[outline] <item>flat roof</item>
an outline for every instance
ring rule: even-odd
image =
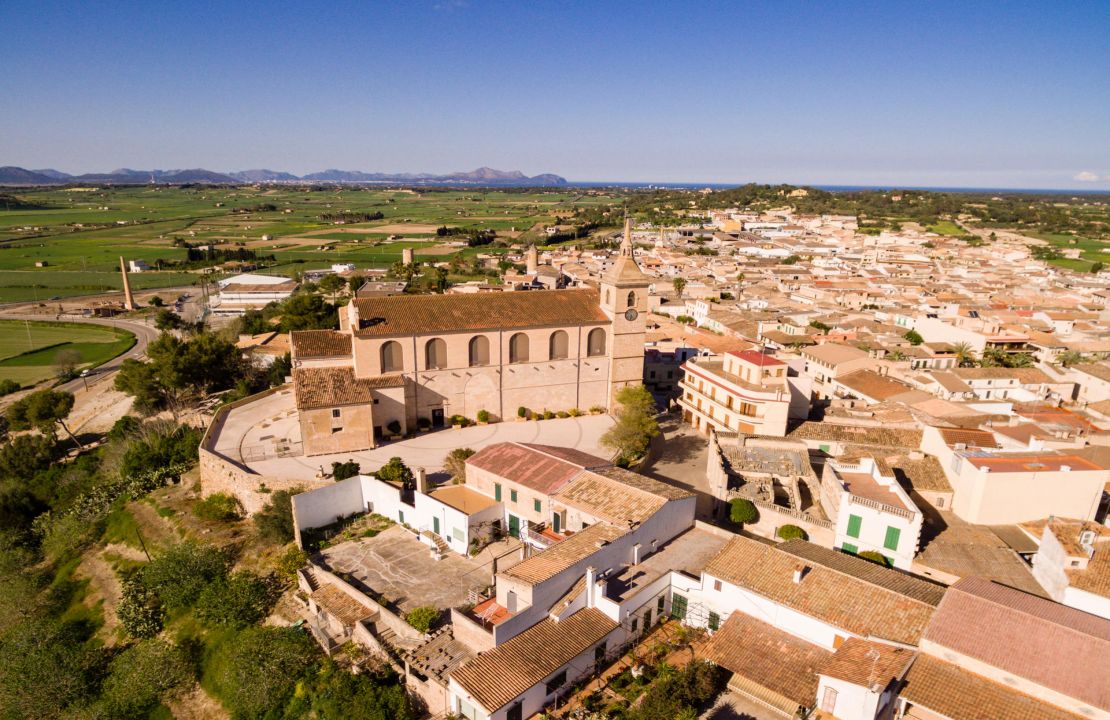
[[[436,489],[428,495],[433,498],[467,515],[472,515],[497,504],[495,499],[476,491],[465,485],[451,485]]]

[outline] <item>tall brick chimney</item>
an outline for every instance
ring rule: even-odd
[[[134,311],[136,307],[130,286],[127,269],[123,256],[120,256],[120,269],[122,277],[124,296],[124,306],[127,311]]]

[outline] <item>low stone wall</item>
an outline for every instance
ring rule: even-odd
[[[199,461],[202,497],[218,493],[226,493],[237,498],[246,513],[253,514],[269,502],[269,494],[278,490],[288,490],[298,487],[309,489],[323,486],[329,483],[311,479],[294,479],[260,474],[239,463],[216,452],[216,439],[222,430],[228,414],[233,409],[256,401],[282,390],[285,386],[279,386],[225,405],[218,410],[201,440],[199,448]]]

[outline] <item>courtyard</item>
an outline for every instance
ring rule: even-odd
[[[330,470],[332,463],[353,460],[359,463],[364,472],[373,472],[394,457],[400,457],[409,467],[423,467],[430,473],[442,471],[446,454],[454,449],[466,447],[478,450],[486,446],[502,442],[538,443],[572,448],[607,459],[612,457],[612,451],[601,447],[598,440],[614,422],[609,415],[590,415],[568,418],[520,422],[513,420],[458,429],[449,428],[415,435],[398,441],[387,442],[374,449],[336,454],[307,456],[303,454],[299,420],[291,385],[246,405],[231,409],[214,440],[215,452],[261,475],[288,478],[313,478],[322,470]]]
[[[514,553],[506,561],[515,562],[519,541],[512,540],[496,542],[472,559],[448,552],[439,560],[433,559],[429,547],[417,539],[412,532],[401,526],[392,526],[374,537],[340,543],[322,551],[319,563],[332,572],[340,575],[367,594],[381,598],[404,613],[421,606],[432,605],[441,611],[473,602],[472,593],[480,593],[493,583],[494,558],[505,553]]]

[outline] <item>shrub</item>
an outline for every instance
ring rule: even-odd
[[[391,420],[386,426],[388,431],[391,435],[401,435],[401,425],[399,421],[395,420]]]
[[[555,413],[554,412],[549,410],[545,410],[543,414],[543,416],[545,420],[549,419],[553,419],[555,417]]]
[[[400,457],[393,457],[376,472],[376,476],[381,480],[388,482],[399,484],[405,487],[411,487],[414,481],[414,477],[412,472]]]
[[[523,406],[519,406],[517,412],[517,416],[520,418],[526,418],[528,413],[527,408]]]
[[[207,585],[217,580],[223,579],[227,571],[228,559],[219,549],[190,541],[173,546],[155,558],[140,571],[140,579],[146,589],[155,594],[168,611],[183,609],[193,605]]]
[[[427,633],[439,618],[440,612],[434,606],[422,606],[413,609],[407,613],[405,619],[415,629],[422,633]]]
[[[333,478],[336,482],[350,478],[360,474],[361,470],[360,464],[352,459],[344,463],[332,462],[332,472]]]
[[[423,430],[427,430],[431,428],[431,422],[429,418],[423,417],[419,417],[417,420],[417,425],[418,429]]]
[[[568,412],[569,417],[578,417],[582,415],[582,411],[577,408],[571,408]]]
[[[730,501],[730,520],[734,523],[740,525],[757,521],[759,516],[758,510],[753,503],[749,500],[741,498],[737,498]]]
[[[4,396],[20,390],[21,386],[18,382],[10,379],[0,380],[0,396]]]
[[[326,719],[357,718],[365,720],[414,720],[421,715],[412,698],[406,691],[403,681],[390,669],[374,672],[362,672],[356,675],[326,659],[300,683],[283,716],[287,718],[315,718]]]
[[[274,569],[278,576],[284,580],[293,580],[296,576],[296,572],[307,564],[308,558],[307,553],[295,546],[289,546],[274,562]]]
[[[195,610],[197,618],[207,625],[240,628],[255,624],[267,616],[275,598],[271,586],[262,577],[247,571],[239,571],[208,585],[200,594],[197,600]]]
[[[477,414],[477,419],[479,422],[488,423],[490,419],[490,414],[486,409],[481,409]]]
[[[237,633],[227,636],[210,649],[203,662],[202,686],[222,702],[233,718],[279,717],[281,709],[290,699],[300,678],[313,664],[317,656],[317,648],[311,637],[301,630],[273,627],[252,627]]]
[[[117,607],[116,613],[122,627],[129,636],[135,638],[152,638],[162,631],[164,620],[164,613],[157,595],[149,590],[139,578],[131,578],[123,582],[120,602]]]
[[[464,416],[459,414],[455,414],[449,417],[449,424],[453,426],[465,427],[469,424],[469,420]]]
[[[111,429],[107,434],[108,440],[120,441],[129,439],[138,433],[142,427],[142,423],[137,417],[126,415],[116,421]]]
[[[183,425],[178,427],[154,426],[147,437],[132,444],[124,455],[121,465],[120,474],[124,477],[139,475],[169,466],[195,463],[198,458],[198,448],[202,433],[197,429],[190,426]]]
[[[456,480],[462,480],[465,476],[465,461],[476,453],[472,448],[457,448],[450,451],[445,458],[444,465],[446,471]]]
[[[589,408],[589,412],[599,414],[605,412],[605,408],[599,405],[594,405]]]
[[[890,561],[879,552],[870,550],[861,552],[856,555],[861,558],[886,567],[890,567]]]
[[[795,539],[808,540],[808,536],[804,529],[798,526],[792,524],[788,524],[779,528],[776,533],[779,538],[785,541]]]
[[[216,493],[197,502],[193,508],[194,514],[199,518],[212,521],[230,521],[239,519],[241,515],[239,501],[233,496],[226,493]]]
[[[108,669],[108,675],[102,686],[100,702],[93,707],[104,712],[93,715],[126,720],[141,720],[149,717],[151,712],[164,700],[193,681],[194,675],[192,665],[186,655],[180,648],[164,641],[151,639],[140,642],[128,648],[113,659]]]
[[[561,419],[569,417],[569,413],[566,411],[559,411],[557,412],[556,413],[556,417]]]
[[[283,490],[275,492],[271,495],[270,502],[254,515],[253,520],[262,538],[274,542],[284,544],[293,540],[294,536],[291,499],[294,495],[304,492],[303,488],[298,487],[287,491]]]
[[[156,295],[150,299],[150,305],[154,307],[161,307],[165,304],[163,300],[160,296]]]

